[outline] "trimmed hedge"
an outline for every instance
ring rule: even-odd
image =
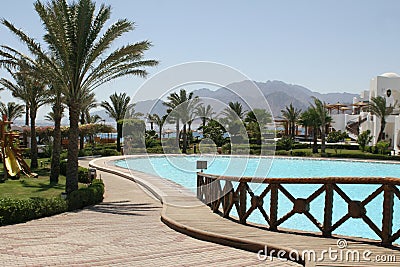
[[[66,200],[56,197],[48,199],[42,198],[17,199],[5,198],[0,198],[0,226],[25,222],[30,220],[50,216],[72,210],[81,209],[86,206],[93,205],[102,202],[104,191],[104,183],[100,180],[94,180],[92,184],[87,187],[78,189],[70,194]]]
[[[68,206],[66,201],[60,198],[55,197],[50,199],[41,198],[19,199],[4,198],[0,199],[0,225],[4,225],[25,222],[29,220],[40,218],[57,214],[67,211]]]
[[[71,210],[81,209],[86,206],[93,205],[102,202],[104,193],[104,185],[102,181],[97,179],[93,180],[92,184],[87,187],[81,188],[77,190],[72,192],[67,198],[68,206],[68,210],[73,211]]]

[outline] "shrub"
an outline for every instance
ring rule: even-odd
[[[288,136],[285,136],[283,137],[277,141],[277,150],[283,150],[281,149],[288,151],[292,149],[293,143],[294,143],[292,138]]]
[[[382,153],[382,155],[388,153],[387,148],[388,150],[389,144],[389,142],[385,141],[381,140],[383,141],[379,141],[376,145],[377,148],[381,155]]]
[[[145,150],[147,150],[147,153],[151,153],[162,154],[164,153],[163,148],[162,146],[157,146],[153,147],[149,147]]]
[[[88,169],[83,167],[80,167],[79,165],[78,170],[78,181],[79,183],[83,183],[87,184],[91,183],[91,181],[88,175]]]
[[[114,149],[112,149],[106,148],[108,149],[104,149],[99,151],[100,155],[105,157],[106,156],[117,156],[122,154]]]
[[[0,225],[3,225],[19,223],[34,219],[57,214],[67,211],[68,206],[66,201],[60,198],[56,197],[49,199],[40,198],[20,199],[14,199],[6,198],[0,199]]]
[[[74,191],[70,194],[69,195],[67,199],[68,205],[68,210],[73,211],[71,210],[81,209],[86,206],[93,205],[102,202],[103,198],[104,190],[104,185],[102,181],[97,179],[93,180],[92,184],[87,187],[81,188],[75,191]]]
[[[360,148],[363,151],[361,152],[365,152],[366,147],[371,141],[373,137],[371,135],[371,131],[369,130],[365,130],[367,131],[363,131],[358,137],[357,142],[358,143]]]

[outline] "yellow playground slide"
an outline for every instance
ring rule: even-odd
[[[6,157],[5,158],[5,165],[8,171],[8,174],[13,177],[18,175],[22,169],[15,156],[13,151],[11,147],[6,147],[5,150]]]

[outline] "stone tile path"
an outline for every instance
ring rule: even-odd
[[[100,173],[106,185],[106,191],[104,203],[78,212],[72,212],[15,225],[0,227],[0,266],[289,266],[297,266],[293,263],[276,260],[259,261],[256,254],[212,243],[201,241],[176,232],[165,225],[160,221],[161,204],[156,200],[150,197],[135,183],[111,174]]]

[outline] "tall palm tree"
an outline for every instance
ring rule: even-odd
[[[386,117],[392,113],[397,103],[396,102],[394,106],[391,106],[387,107],[386,98],[381,96],[377,96],[379,97],[372,97],[370,102],[369,103],[368,107],[372,114],[376,115],[380,120],[380,133],[379,131],[377,142],[381,141],[384,137],[384,132],[386,125]]]
[[[315,103],[311,105],[311,107],[314,111],[315,112],[319,122],[320,122],[321,140],[321,153],[323,154],[325,153],[326,143],[326,129],[328,125],[332,122],[332,118],[329,115],[329,113],[326,107],[326,103],[315,97],[313,97]]]
[[[27,46],[31,53],[38,56],[41,61],[46,64],[51,80],[62,81],[63,91],[69,111],[70,126],[69,135],[66,189],[67,195],[78,188],[78,153],[79,119],[82,97],[104,83],[117,78],[130,75],[145,77],[147,73],[144,67],[157,65],[157,61],[151,60],[143,60],[144,52],[149,49],[152,44],[148,41],[144,41],[126,45],[119,48],[114,48],[115,41],[122,35],[134,29],[134,23],[125,19],[121,19],[110,25],[108,29],[104,29],[111,15],[111,6],[101,5],[96,14],[96,3],[91,0],[79,0],[68,3],[67,0],[55,0],[48,3],[43,3],[38,0],[33,4],[45,28],[44,41],[49,51],[44,51],[40,44],[6,20],[2,20],[3,24],[19,37]]]
[[[247,111],[243,109],[243,107],[241,103],[237,101],[235,102],[229,102],[228,105],[221,113],[231,120],[236,120],[236,115],[242,121]]]
[[[212,119],[212,116],[216,114],[213,109],[211,105],[208,104],[206,107],[203,103],[200,103],[196,108],[195,112],[196,116],[200,117],[202,121],[202,125],[203,129],[206,125],[206,123],[207,121]]]
[[[172,109],[171,114],[176,119],[177,127],[177,134],[179,137],[179,119],[183,124],[183,131],[182,129],[183,140],[182,153],[187,153],[187,131],[186,124],[191,120],[191,116],[194,112],[195,108],[198,103],[198,97],[193,97],[193,92],[187,93],[185,89],[181,89],[179,93],[171,93],[167,98],[168,102],[163,103],[171,109]]]
[[[118,94],[116,92],[110,96],[111,104],[110,103],[106,101],[102,101],[100,105],[102,107],[105,109],[107,114],[116,121],[117,125],[117,151],[121,151],[121,141],[123,125],[123,121],[126,115],[134,108],[134,104],[129,104],[130,100],[130,98],[126,93],[122,93]]]
[[[295,132],[296,124],[298,120],[301,113],[301,109],[298,109],[294,107],[292,103],[290,103],[290,105],[285,107],[285,109],[281,110],[282,117],[286,120],[289,125],[289,136],[290,134],[293,140],[295,136]]]
[[[7,105],[3,103],[0,103],[0,112],[2,116],[6,116],[9,121],[13,121],[18,118],[22,116],[25,112],[25,105],[21,105],[14,102],[8,102]]]
[[[159,133],[159,137],[160,141],[162,137],[162,128],[165,123],[166,120],[168,115],[167,114],[163,116],[160,117],[159,115],[154,113],[153,115],[152,113],[152,117],[154,122],[158,127]]]
[[[35,71],[34,67],[29,65],[29,63],[25,61],[26,62],[21,62],[17,72],[12,71],[11,69],[7,69],[9,73],[12,77],[15,83],[11,81],[4,78],[0,79],[0,84],[11,91],[13,96],[22,100],[29,106],[29,113],[31,122],[30,126],[31,148],[31,169],[34,169],[38,167],[38,151],[36,135],[36,118],[38,110],[44,104],[48,103],[49,99],[48,92],[46,89],[46,85],[37,79],[35,79],[35,75],[33,72]]]

